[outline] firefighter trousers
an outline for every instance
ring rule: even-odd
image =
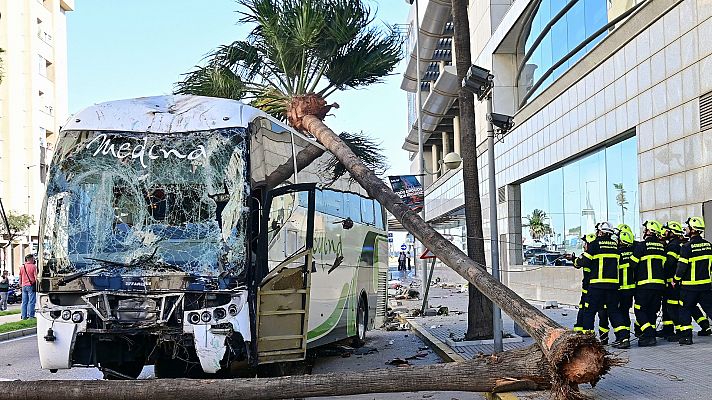
[[[629,289],[625,290],[619,290],[619,311],[621,315],[623,322],[621,326],[623,330],[630,332],[631,321],[630,312],[633,305],[634,289]]]
[[[663,292],[662,301],[662,333],[666,336],[672,335],[675,333],[675,329],[679,326],[679,298],[680,294],[678,289],[668,285]]]
[[[589,286],[587,299],[588,303],[588,307],[584,311],[582,317],[582,326],[585,332],[592,332],[594,328],[594,324],[595,316],[598,311],[603,309],[605,305],[611,325],[614,329],[616,340],[618,340],[629,337],[629,330],[621,329],[624,325],[624,321],[619,309],[619,298],[618,289],[604,289]]]
[[[712,291],[706,290],[702,291],[688,290],[683,287],[680,291],[680,298],[681,305],[679,315],[680,326],[679,331],[682,336],[691,336],[693,327],[692,324],[692,318],[693,310],[698,309],[697,305],[699,304],[704,312],[709,316],[712,312]]]
[[[641,333],[640,337],[655,337],[656,333],[656,327],[657,313],[660,308],[662,295],[660,290],[652,289],[643,289],[637,288],[635,295],[635,303],[634,310],[637,324],[639,325]]]

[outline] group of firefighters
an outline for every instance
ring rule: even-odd
[[[699,336],[707,336],[712,334],[710,323],[705,314],[712,315],[712,281],[710,275],[712,260],[712,244],[701,237],[705,227],[703,217],[690,217],[684,226],[675,220],[662,225],[657,221],[646,221],[643,225],[642,241],[636,241],[630,227],[624,223],[615,228],[608,222],[601,222],[596,225],[596,233],[583,236],[584,252],[575,260],[574,267],[583,269],[582,295],[574,330],[586,333],[593,333],[595,316],[599,317],[599,337],[604,344],[608,344],[608,333],[611,328],[616,338],[611,347],[622,349],[630,348],[631,325],[630,310],[633,306],[635,318],[634,331],[640,347],[655,345],[658,337],[688,345],[692,344],[693,318],[700,327]],[[662,329],[656,331],[658,313],[662,306]]]

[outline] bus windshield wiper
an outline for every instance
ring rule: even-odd
[[[105,265],[96,268],[80,271],[74,273],[61,278],[59,280],[57,283],[58,286],[63,286],[70,282],[75,280],[87,274],[105,269],[109,266]]]

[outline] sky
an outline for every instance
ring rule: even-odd
[[[245,38],[251,27],[238,24],[237,5],[234,0],[75,0],[75,10],[67,14],[68,27],[69,109],[71,114],[95,103],[118,99],[171,94],[174,83],[181,80],[181,75],[200,63],[205,55],[220,45]],[[340,109],[332,111],[333,115],[324,121],[335,131],[363,132],[381,142],[390,164],[389,174],[408,174],[410,164],[407,152],[401,149],[407,126],[407,110],[406,93],[399,88],[405,63],[401,62],[395,72],[382,83],[358,90],[351,90],[330,96],[329,101],[339,102]],[[410,8],[405,2],[392,0],[367,0],[373,9],[377,9],[376,22],[390,24],[405,23]]]

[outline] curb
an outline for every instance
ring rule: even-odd
[[[398,317],[401,323],[408,324],[413,332],[436,352],[441,358],[447,362],[452,362],[465,361],[465,358],[457,353],[450,347],[430,333],[422,326],[416,322],[399,315]],[[483,393],[488,400],[520,400],[516,395],[509,393]]]
[[[8,332],[0,334],[0,342],[21,337],[33,335],[37,333],[37,328],[27,328]]]
[[[411,319],[408,319],[402,316],[398,316],[401,323],[408,324],[413,332],[427,344],[432,347],[438,356],[447,362],[465,361],[464,357],[463,357],[454,351],[448,346],[430,333],[423,327],[419,324]]]

